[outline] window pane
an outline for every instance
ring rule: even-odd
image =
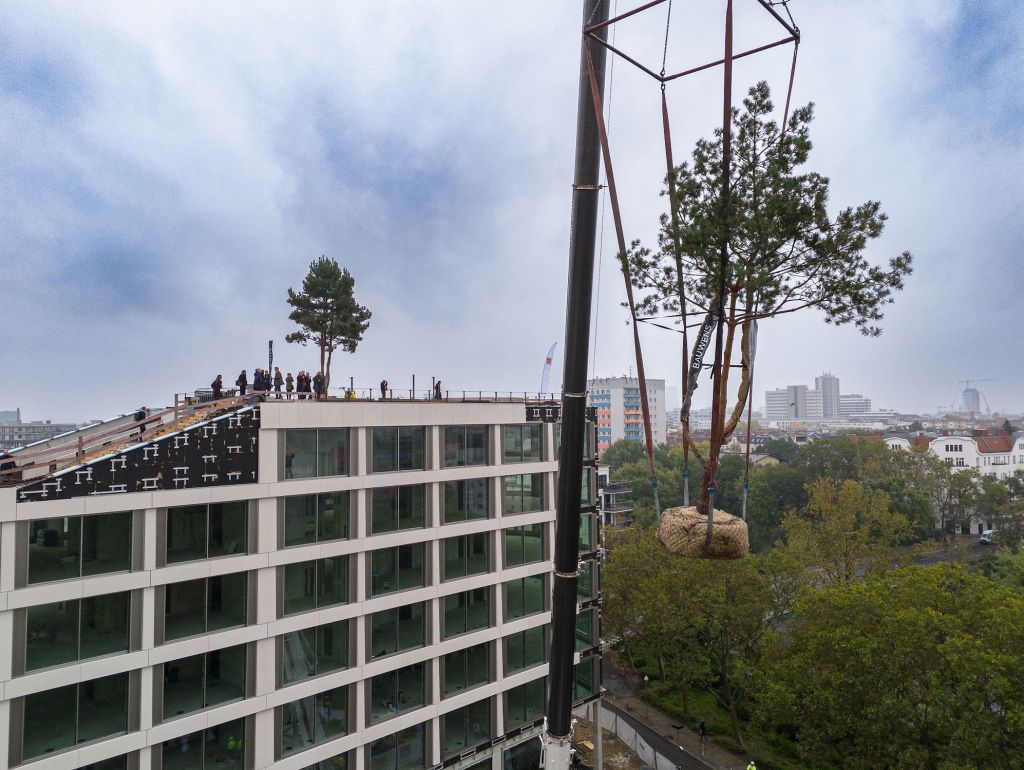
[[[167,541],[166,560],[168,564],[192,560],[205,559],[207,555],[207,517],[208,513],[206,504],[167,509]]]
[[[287,429],[285,433],[285,479],[316,477],[316,454],[317,430],[303,430]]]
[[[246,694],[246,645],[239,645],[209,652],[206,657],[206,685],[205,708],[230,701],[244,698]]]
[[[467,746],[467,708],[459,708],[446,714],[442,717],[443,739],[442,752],[445,757],[461,752]]]
[[[317,562],[317,579],[318,585],[317,606],[322,607],[346,603],[348,602],[348,556],[337,556],[332,558],[322,559]]]
[[[64,517],[30,522],[30,529],[28,551],[29,570],[28,581],[31,584],[79,577],[81,537],[80,527],[81,521],[80,517]]]
[[[545,603],[545,581],[543,575],[535,575],[506,583],[506,619],[510,620],[543,611]]]
[[[372,511],[371,534],[375,534],[393,531],[398,528],[399,487],[371,489]]]
[[[26,613],[26,671],[31,671],[78,660],[79,624],[79,600],[69,600],[67,601],[29,607]]]
[[[349,640],[348,621],[339,621],[320,626],[316,629],[317,641],[317,653],[316,674],[321,675],[336,670],[347,668],[349,664],[348,644]]]
[[[334,756],[311,765],[307,766],[304,770],[348,770],[349,766],[349,752],[345,752]]]
[[[545,679],[541,678],[510,689],[506,694],[506,717],[505,728],[509,729],[534,720],[543,715],[545,707]],[[506,751],[506,760],[510,752]],[[534,740],[528,743],[539,743]]]
[[[246,607],[246,597],[247,573],[243,572],[210,578],[208,588],[207,631],[211,631],[246,625],[247,612]]]
[[[489,548],[490,540],[489,533],[475,533],[467,537],[466,568],[466,574],[471,575],[484,573],[488,571],[489,563]]]
[[[455,426],[453,427],[445,427],[443,436],[444,446],[444,467],[458,467],[466,465],[466,430],[464,426]]]
[[[467,708],[469,733],[468,738],[468,746],[474,746],[479,744],[491,737],[490,706],[490,699],[485,699],[472,704]]]
[[[319,743],[341,735],[345,735],[348,731],[348,705],[347,686],[342,686],[318,694],[314,696],[317,720],[315,727],[315,741]]]
[[[488,426],[468,426],[466,429],[466,465],[484,465],[488,464]]]
[[[129,591],[82,599],[81,604],[81,624],[80,657],[84,659],[126,651],[128,647],[129,614],[130,596]]]
[[[524,663],[527,667],[539,664],[544,662],[546,656],[545,633],[545,627],[541,626],[524,631],[524,650],[525,654]]]
[[[68,748],[76,744],[76,730],[75,721],[77,685],[70,685],[24,696],[23,758],[27,760],[48,753]]]
[[[350,516],[350,492],[333,492],[319,495],[318,502],[317,539],[321,541],[349,538]]]
[[[425,465],[425,428],[421,426],[399,428],[399,470],[423,469]]]
[[[196,770],[202,767],[202,756],[203,732],[199,731],[167,741],[162,744],[162,770]]]
[[[78,708],[79,715],[78,736],[78,743],[95,740],[108,736],[126,732],[127,728],[127,692],[128,674],[124,673],[84,682],[79,685]]]
[[[247,523],[248,503],[244,501],[234,501],[226,503],[210,504],[209,509],[209,557],[216,557],[247,552]]]
[[[389,718],[397,713],[396,697],[397,693],[397,681],[395,672],[389,672],[384,674],[376,676],[371,679],[370,692],[371,697],[370,712],[370,724],[374,724],[385,719]]]
[[[522,461],[523,451],[523,447],[522,426],[517,425],[503,426],[503,463],[514,463]]]
[[[425,725],[421,724],[402,730],[395,734],[371,743],[370,756],[370,770],[416,770],[428,764],[425,748]]]
[[[523,543],[524,547],[524,561],[527,563],[544,560],[544,537],[545,525],[541,524],[536,524],[525,528],[524,529]]]
[[[542,436],[543,426],[540,424],[523,425],[522,440],[522,449],[523,453],[522,458],[523,462],[542,461]]]
[[[594,549],[594,534],[595,516],[589,515],[581,515],[580,525],[579,548],[581,552],[586,552]]]
[[[121,755],[121,756],[95,762],[80,767],[80,770],[127,770],[128,755]]]
[[[397,613],[395,608],[374,613],[371,617],[371,659],[382,657],[393,654],[398,651]]]
[[[390,427],[373,427],[372,432],[372,463],[371,472],[386,472],[398,470],[398,429]]]
[[[195,580],[165,585],[165,623],[164,636],[167,641],[203,633],[206,629],[204,610],[206,606],[206,580]]]
[[[464,577],[466,568],[464,552],[465,538],[461,536],[445,539],[442,544],[443,548],[444,561],[443,570],[443,580],[450,580]]]
[[[594,642],[594,636],[593,627],[594,621],[592,609],[588,609],[581,612],[577,615],[576,626],[576,650],[579,651],[593,646]]]
[[[412,485],[399,487],[398,529],[424,528],[425,524],[425,485]]]
[[[467,616],[466,599],[468,592],[444,596],[444,637],[449,638],[467,632]]]
[[[319,429],[318,434],[318,470],[320,476],[349,475],[349,429]]]
[[[387,548],[371,552],[371,596],[377,596],[397,590],[397,549]]]
[[[488,479],[475,479],[469,480],[446,482],[444,489],[444,523],[449,523],[473,519],[483,519],[489,516],[489,508]]]
[[[596,693],[595,682],[596,681],[595,674],[596,656],[579,663],[574,667],[573,700],[580,700]]]
[[[312,543],[316,541],[317,504],[317,497],[313,495],[286,497],[284,503],[284,543],[286,547],[295,545]]]
[[[582,562],[577,584],[577,597],[578,601],[588,601],[594,597],[593,565],[592,561]]]
[[[423,543],[398,546],[398,590],[404,590],[425,586],[424,563],[424,551],[425,547]]]
[[[285,615],[311,610],[316,607],[316,561],[310,561],[284,565],[284,589],[283,610]]]
[[[283,634],[281,638],[282,683],[287,684],[316,675],[316,668],[315,633],[314,629],[305,629]]]
[[[131,526],[132,514],[127,512],[108,514],[83,517],[82,575],[91,575],[130,570],[131,536]]]
[[[505,557],[505,568],[516,566],[524,563],[524,527],[512,527],[503,530],[503,534]]]
[[[425,643],[425,606],[422,602],[397,608],[398,623],[397,627],[398,651],[422,647]]]
[[[210,727],[203,734],[205,741],[203,753],[206,768],[215,768],[219,770],[244,770],[245,719],[240,719]]]
[[[424,666],[421,662],[398,670],[397,675],[398,685],[397,700],[399,713],[421,707],[425,704],[425,681]]]
[[[164,663],[163,719],[166,719],[200,710],[204,707],[203,686],[204,664],[204,654]]]
[[[282,756],[311,747],[315,741],[314,735],[315,729],[315,706],[313,697],[309,696],[286,704],[282,708],[282,723],[281,746]]]
[[[543,488],[543,474],[522,474],[504,478],[505,514],[539,511],[544,509]]]

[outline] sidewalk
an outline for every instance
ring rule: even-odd
[[[609,692],[604,696],[607,703],[619,709],[649,727],[672,744],[716,770],[741,770],[746,767],[747,760],[737,756],[715,745],[713,741],[709,741],[702,746],[698,735],[691,729],[684,727],[677,731],[672,727],[675,723],[672,718],[634,695],[616,696]]]
[[[698,734],[689,728],[674,729],[675,719],[642,700],[636,693],[644,687],[639,675],[620,672],[614,661],[614,653],[607,651],[604,660],[604,683],[606,690],[604,697],[606,702],[644,724],[671,743],[716,770],[744,770],[748,758],[737,756],[715,744],[713,738],[702,746]]]

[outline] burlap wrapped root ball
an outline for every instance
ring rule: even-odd
[[[674,555],[689,557],[724,559],[742,558],[749,553],[749,536],[746,522],[735,516],[718,510],[714,511],[711,548],[706,552],[705,545],[707,526],[707,515],[699,513],[696,507],[674,507],[663,511],[657,534],[658,539]]]

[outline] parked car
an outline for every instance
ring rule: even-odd
[[[987,529],[989,530],[984,530],[980,536],[980,544],[991,544],[993,541],[995,536],[996,530],[992,529]]]

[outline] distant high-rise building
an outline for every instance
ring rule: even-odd
[[[981,404],[980,391],[975,388],[965,388],[962,393],[962,400],[964,412],[973,414],[977,413],[981,413]]]
[[[788,389],[782,388],[765,392],[765,420],[772,421],[785,420],[790,419],[790,414],[789,407],[790,401]]]
[[[41,421],[21,422],[20,417],[20,409],[13,412],[0,412],[0,450],[12,449],[50,438],[74,430],[79,426],[73,423],[56,423],[49,421]],[[14,419],[1,419],[10,416]]]
[[[645,440],[641,406],[639,379],[632,377],[594,378],[588,382],[588,404],[595,407],[597,415],[597,433],[598,449],[603,450],[621,438],[640,442]],[[653,440],[656,445],[665,442],[665,381],[661,379],[647,379],[647,385]]]
[[[840,394],[840,417],[847,418],[857,414],[865,414],[872,412],[872,403],[871,399],[860,394]]]
[[[804,385],[791,385],[784,388],[765,392],[766,401],[765,420],[817,420],[823,418],[822,395],[819,391],[810,389]]]
[[[832,419],[840,417],[840,379],[828,371],[822,375],[815,378],[815,389],[821,393],[822,403],[822,416],[827,419]]]

